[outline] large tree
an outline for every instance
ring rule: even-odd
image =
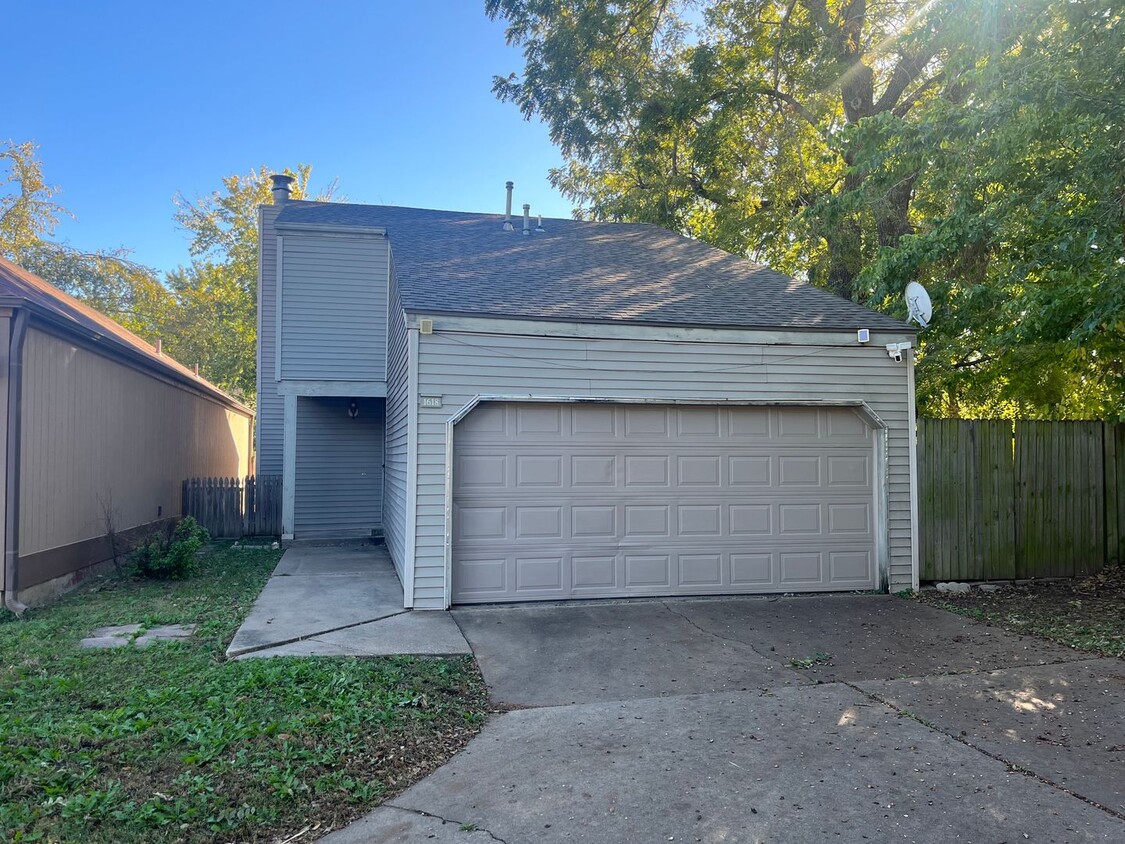
[[[509,41],[524,47],[523,73],[496,78],[496,94],[544,120],[567,160],[551,177],[585,217],[654,221],[770,264],[850,298],[904,315],[900,288],[913,277],[935,283],[942,334],[921,370],[927,410],[957,412],[985,377],[993,392],[979,412],[1002,412],[1001,401],[1018,394],[1019,409],[1040,415],[1113,412],[1113,401],[1074,402],[1092,373],[1081,335],[1052,323],[1063,347],[1049,352],[1068,359],[1039,380],[1067,385],[1068,407],[1056,390],[1034,390],[1013,350],[982,342],[1004,336],[1022,352],[1045,336],[1003,335],[985,302],[986,294],[1008,301],[1015,274],[1023,271],[1023,285],[1048,290],[1026,264],[1001,277],[968,278],[1008,243],[986,224],[1000,209],[961,202],[963,189],[990,184],[987,159],[1009,168],[990,177],[1022,177],[1028,160],[1009,154],[1031,136],[1030,158],[1051,160],[1056,142],[1079,141],[1073,161],[1089,164],[1112,156],[1121,137],[1120,14],[1107,0],[889,0],[783,0],[620,0],[486,0],[487,13],[507,20]],[[1101,335],[1112,335],[1121,314],[1103,296],[1070,292],[1090,306],[1073,305],[1067,326],[1094,321]],[[957,216],[989,231],[972,241],[977,262],[938,254],[934,247],[945,236],[947,253],[960,247],[945,219]],[[1021,202],[1066,180],[1026,180],[1006,197],[1007,220],[1018,222]],[[1073,215],[1059,226],[1025,226],[1024,244],[1050,242],[1082,226]],[[1042,117],[1052,112],[1051,90],[1069,106],[1064,117],[1039,126],[1021,109],[1029,100]],[[1105,223],[1120,215],[1121,204],[1094,200]],[[1064,161],[1030,168],[1030,173],[1062,175]],[[1112,224],[1100,235],[1103,254],[1113,255]],[[972,309],[954,294],[968,284],[975,289]],[[1054,290],[1035,299],[1036,308],[1067,296]],[[1040,209],[1056,223],[1075,210]],[[1065,93],[1076,89],[1090,96],[1073,103]],[[1078,288],[1083,282],[1078,263],[1070,268]],[[1025,117],[1018,131],[1007,119],[1013,115]],[[1115,192],[1108,180],[1102,198]]]

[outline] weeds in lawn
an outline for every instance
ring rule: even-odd
[[[796,669],[809,669],[818,665],[827,665],[831,660],[831,654],[820,652],[814,652],[810,657],[790,659],[787,663],[788,667]]]
[[[442,763],[480,729],[487,705],[484,688],[472,659],[370,659],[284,658],[225,661],[223,651],[278,558],[278,553],[220,548],[201,559],[202,575],[175,583],[121,578],[67,598],[51,608],[29,612],[24,619],[0,618],[0,841],[268,841],[311,822],[326,830],[356,817]],[[140,622],[144,625],[198,623],[195,635],[188,640],[96,651],[77,648],[77,641],[97,626]]]
[[[1125,567],[1109,567],[1098,573],[1084,578],[1029,582],[1005,586],[995,591],[972,590],[966,593],[940,593],[928,590],[911,596],[915,600],[1014,632],[1040,636],[1080,650],[1111,657],[1125,658]]]

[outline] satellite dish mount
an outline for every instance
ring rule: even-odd
[[[927,328],[931,321],[933,308],[930,296],[926,290],[920,283],[912,281],[906,285],[904,295],[909,315],[908,319],[915,322],[922,328]]]

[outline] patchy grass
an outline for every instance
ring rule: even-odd
[[[483,683],[472,659],[378,659],[280,658],[225,662],[224,649],[277,561],[280,552],[234,550],[222,545],[205,556],[200,577],[173,583],[120,578],[70,596],[51,608],[30,612],[24,620],[0,617],[0,841],[146,842],[271,841],[309,828],[318,834],[352,820],[444,762],[481,728],[488,703]],[[79,649],[76,642],[97,626],[130,623],[199,623],[191,640],[100,651]]]
[[[913,595],[913,599],[988,623],[1013,632],[1035,635],[1084,651],[1110,657],[1125,658],[1125,567],[1110,567],[1095,575],[1078,579],[1037,581],[1026,584],[1002,586],[998,591],[986,592],[975,589],[968,593],[943,593],[929,590]]]

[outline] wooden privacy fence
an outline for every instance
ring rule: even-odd
[[[193,517],[215,537],[274,536],[281,534],[282,476],[250,476],[242,480],[235,478],[194,478],[183,481],[182,515]]]
[[[1125,426],[1099,422],[1055,422],[921,419],[918,424],[918,450],[921,580],[975,580],[1073,576],[1096,572],[1105,565],[1125,559]]]

